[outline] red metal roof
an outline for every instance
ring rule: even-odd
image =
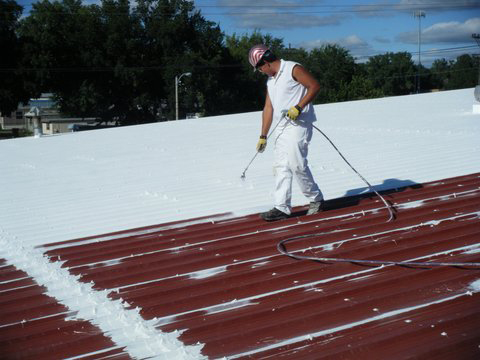
[[[45,294],[45,289],[39,285],[25,273],[6,263],[4,259],[0,259],[0,359],[60,359],[70,357],[81,356],[86,359],[85,354],[92,354],[92,358],[107,357],[118,359],[129,359],[130,357],[126,354],[95,326],[86,321],[72,320],[68,318],[73,314],[66,307],[60,304],[53,298]]]
[[[347,263],[330,264],[292,259],[277,252],[278,241],[301,235],[316,234],[288,245],[289,250],[313,256],[397,261],[480,262],[480,173],[390,191],[385,196],[396,208],[397,220],[387,223],[388,214],[379,198],[368,195],[328,201],[328,210],[320,214],[306,217],[303,209],[296,209],[298,216],[274,223],[264,223],[257,215],[173,223],[47,245],[43,248],[53,262],[61,259],[72,274],[81,275],[81,281],[94,283],[97,290],[109,289],[112,299],[123,298],[134,308],[139,306],[144,319],[156,318],[158,328],[163,331],[183,330],[180,340],[187,344],[205,343],[202,353],[211,358],[370,359],[475,359],[480,358],[480,293],[472,284],[480,279],[480,270],[443,267],[424,269],[393,266],[370,267]],[[50,351],[76,348],[88,354],[94,349],[109,349],[127,357],[90,324],[65,322],[68,311],[51,299],[30,279],[7,264],[1,268],[0,319],[0,350],[13,356],[18,350],[18,357],[47,358]],[[86,328],[92,341],[74,332]],[[70,331],[56,330],[60,321]]]

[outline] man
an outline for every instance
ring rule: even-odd
[[[262,125],[260,138],[257,144],[257,152],[263,152],[267,144],[267,136],[273,120],[280,122],[272,136],[274,140],[275,176],[274,200],[275,204],[273,209],[260,215],[265,221],[272,221],[284,219],[290,216],[291,212],[292,180],[294,175],[301,190],[310,202],[307,215],[312,215],[322,210],[323,200],[323,195],[314,180],[307,161],[308,146],[312,136],[312,124],[316,119],[314,109],[311,103],[319,91],[319,84],[307,70],[297,63],[277,58],[264,44],[252,46],[249,53],[249,62],[253,67],[268,76],[266,100],[262,115]],[[288,111],[284,119],[282,111]]]

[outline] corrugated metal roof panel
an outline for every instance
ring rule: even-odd
[[[79,356],[83,359],[108,358],[113,359],[131,359],[122,349],[115,345],[109,337],[105,335],[95,326],[86,321],[72,320],[73,314],[67,308],[45,293],[45,289],[39,285],[25,273],[8,264],[4,259],[0,259],[0,359],[61,359]]]
[[[280,254],[275,247],[279,241],[297,236],[311,235],[288,245],[289,250],[316,256],[401,261],[480,262],[480,173],[467,176],[407,187],[388,192],[385,196],[396,208],[397,220],[386,223],[388,216],[380,199],[366,195],[328,201],[328,211],[306,218],[301,207],[291,219],[267,224],[254,215],[236,218],[227,216],[166,224],[43,246],[52,261],[62,261],[72,274],[80,275],[83,282],[95,282],[95,289],[109,289],[111,299],[123,298],[132,308],[140,307],[144,319],[156,319],[157,328],[164,331],[182,330],[181,340],[186,344],[205,343],[202,353],[210,357],[295,359],[330,358],[334,359],[367,358],[472,359],[480,357],[480,270],[445,267],[426,269],[391,266],[372,267],[349,263],[332,264],[295,260]],[[4,265],[2,286],[17,286],[12,299],[8,291],[0,294],[0,302],[8,304],[2,314],[14,314],[8,322],[18,322],[15,336],[0,332],[0,343],[18,344],[35,351],[36,343],[22,340],[29,336],[19,331],[24,314],[42,307],[50,310],[33,315],[55,314],[63,324],[66,310],[47,297],[24,275]],[[60,334],[52,333],[50,342],[62,342]],[[16,312],[10,306],[17,302],[26,307]]]

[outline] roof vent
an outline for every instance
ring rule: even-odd
[[[41,115],[41,110],[37,107],[32,107],[25,115],[25,117],[30,118],[32,118],[33,122],[34,132],[34,137],[37,138],[41,137],[43,134],[42,135]]]

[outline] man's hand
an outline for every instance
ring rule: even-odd
[[[261,135],[256,147],[257,151],[258,152],[262,153],[265,149],[267,145],[267,141],[266,136]]]
[[[302,110],[300,106],[299,105],[295,105],[290,108],[287,113],[288,118],[294,121],[296,121]]]

